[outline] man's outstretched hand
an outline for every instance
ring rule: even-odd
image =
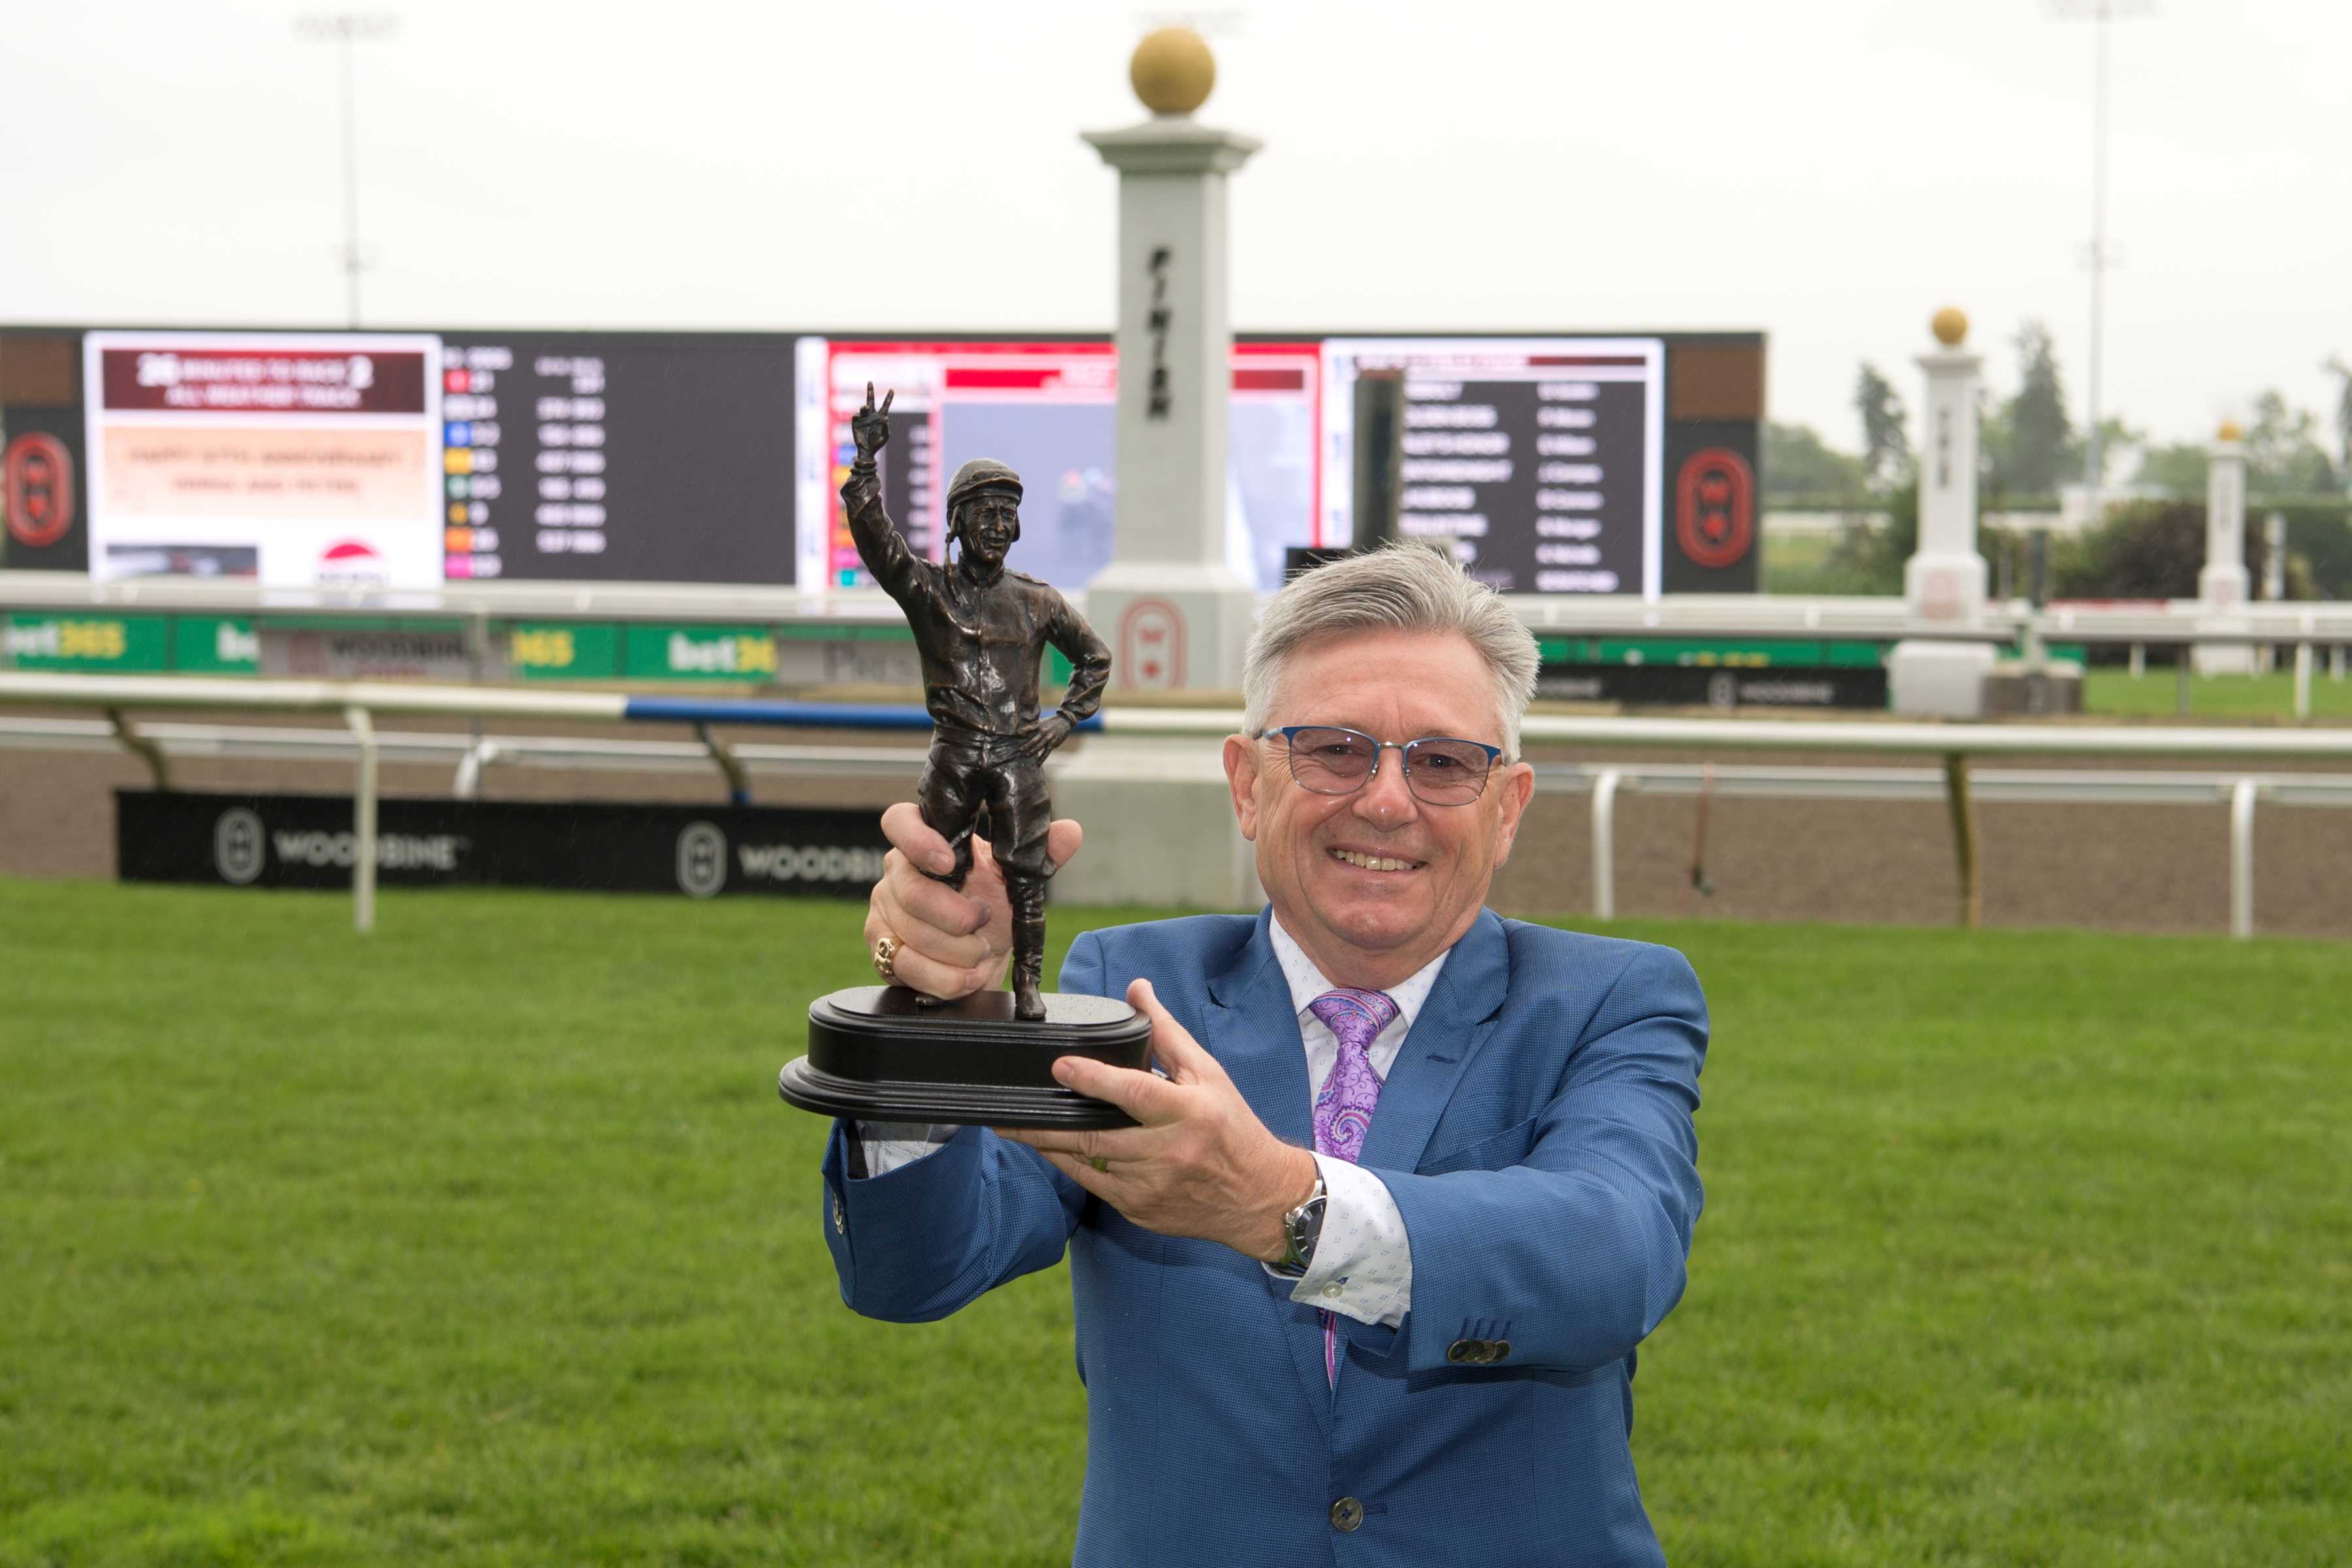
[[[1312,1153],[1277,1139],[1257,1118],[1219,1064],[1160,1004],[1148,980],[1130,984],[1126,999],[1151,1019],[1153,1055],[1169,1077],[1114,1067],[1087,1058],[1062,1057],[1053,1069],[1062,1086],[1117,1105],[1142,1125],[1101,1132],[1000,1129],[999,1136],[1036,1148],[1058,1169],[1137,1225],[1160,1234],[1209,1239],[1261,1260],[1275,1261],[1285,1252],[1283,1216],[1310,1195],[1318,1173]]]
[[[873,888],[863,933],[869,950],[877,938],[887,933],[900,943],[893,969],[899,983],[933,996],[952,999],[1002,984],[1013,945],[1009,900],[1003,879],[987,842],[974,837],[972,867],[961,893],[923,873],[945,874],[952,869],[954,857],[945,838],[927,824],[915,804],[903,802],[891,806],[881,816],[882,831],[894,847],[886,855],[884,877]],[[1047,857],[1057,869],[1078,852],[1084,831],[1075,819],[1053,821],[1047,836]]]

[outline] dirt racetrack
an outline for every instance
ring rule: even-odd
[[[1689,887],[1699,800],[1630,791],[1617,799],[1617,897],[1620,914],[1937,924],[1955,919],[1957,881],[1948,811],[1941,803],[1716,798],[1708,802],[1705,869],[1713,892],[1701,896]],[[2227,929],[2228,807],[2218,796],[2210,805],[1979,804],[1983,913],[1987,924],[2191,931]],[[127,752],[0,750],[0,876],[103,878],[115,875],[112,790],[149,786],[146,766]],[[2262,932],[2352,937],[2352,809],[2266,806],[2256,816],[2255,919]],[[1590,796],[1539,795],[1492,900],[1506,912],[1572,916],[1591,909]],[[486,798],[724,801],[717,772],[678,773],[492,767],[482,789]],[[923,744],[920,736],[802,732],[795,742],[905,745],[907,781],[758,777],[754,797],[765,805],[881,806],[907,791]],[[349,763],[173,757],[173,780],[180,789],[348,793]],[[598,726],[498,721],[498,733],[621,734],[631,740],[692,739],[685,726]],[[386,763],[381,775],[385,795],[445,795],[452,783],[447,767]],[[1579,755],[1533,748],[1536,762],[1703,762],[1704,754],[1664,749]],[[1721,762],[1884,765],[1896,758],[1748,752]],[[382,722],[386,731],[464,731],[464,721],[401,718]],[[278,715],[209,715],[221,723],[337,722]],[[1112,852],[1117,825],[1090,823],[1090,851]],[[2148,767],[2225,772],[2230,765],[2153,761]],[[2332,771],[2263,763],[2245,772]],[[2000,765],[2067,766],[2068,762],[2014,759]],[[775,731],[735,736],[773,742]]]

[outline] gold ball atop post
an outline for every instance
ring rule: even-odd
[[[1137,47],[1130,60],[1130,82],[1139,100],[1156,115],[1188,115],[1207,100],[1215,83],[1215,61],[1204,39],[1191,28],[1173,26],[1158,29],[1145,37]]]
[[[2237,442],[2242,438],[2242,429],[2236,420],[2226,418],[2220,423],[2216,437],[2222,442]]]
[[[1935,312],[1930,323],[1932,332],[1936,339],[1948,348],[1958,348],[1965,339],[1969,323],[1965,312],[1956,307],[1947,306]]]

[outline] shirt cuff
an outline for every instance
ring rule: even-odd
[[[1290,1299],[1377,1326],[1398,1327],[1410,1310],[1412,1266],[1408,1231],[1393,1196],[1376,1174],[1344,1160],[1316,1154],[1326,1194],[1323,1223],[1308,1270],[1294,1285]]]
[[[877,1177],[933,1153],[961,1130],[958,1125],[869,1121],[859,1120],[855,1124],[866,1178]]]

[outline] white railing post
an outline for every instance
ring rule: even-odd
[[[1981,897],[1976,823],[1969,786],[1968,756],[1955,751],[1945,757],[1947,801],[1953,831],[1958,895],[1958,922],[1964,930],[1977,930],[1981,924]]]
[[[343,710],[346,721],[359,751],[354,795],[353,920],[355,931],[364,934],[373,931],[376,875],[378,757],[376,741],[370,714],[365,708],[353,703]]]
[[[740,760],[728,744],[712,734],[708,722],[698,721],[693,725],[694,733],[722,773],[729,790],[731,804],[740,806],[751,804],[749,777]]]
[[[2296,645],[2294,677],[2294,716],[2298,721],[2310,719],[2312,703],[2312,680],[2314,663],[2314,647],[2307,639]]]
[[[1596,919],[1614,919],[1613,830],[1613,806],[1622,774],[1619,769],[1608,768],[1602,771],[1594,784],[1591,810],[1593,903]]]
[[[2146,669],[2146,644],[2135,641],[2129,647],[2129,677],[2136,681],[2144,678]]]
[[[2245,941],[2253,935],[2253,827],[2257,784],[2253,779],[2241,779],[2232,786],[2231,797],[2231,928],[2233,938]]]
[[[170,786],[168,765],[163,750],[152,738],[142,733],[119,708],[109,708],[105,711],[117,737],[123,746],[143,760],[151,772],[153,788],[159,792],[168,791]]]
[[[453,797],[459,800],[472,800],[478,796],[483,773],[499,754],[499,747],[486,736],[478,736],[460,760],[453,780]]]

